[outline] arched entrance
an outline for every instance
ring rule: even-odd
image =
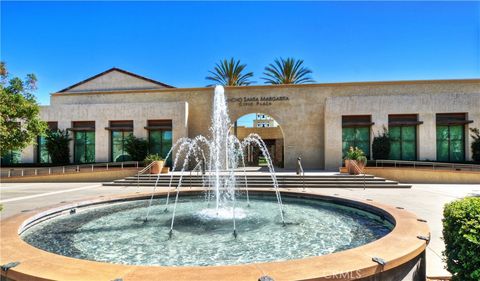
[[[275,167],[284,168],[284,136],[281,127],[275,119],[269,115],[264,113],[250,113],[242,116],[234,122],[233,133],[241,140],[248,136],[249,134],[254,133],[258,134],[262,138],[266,145]],[[258,147],[254,146],[247,146],[245,153],[245,161],[247,166],[266,166],[266,161]]]

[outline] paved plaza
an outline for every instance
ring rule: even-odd
[[[442,212],[444,204],[453,200],[466,196],[480,196],[480,185],[460,185],[414,184],[411,189],[372,189],[326,188],[307,190],[311,192],[359,199],[371,199],[375,201],[395,206],[400,206],[415,213],[419,217],[427,220],[432,233],[431,240],[427,250],[427,276],[445,276],[450,274],[445,270],[442,258],[442,253],[444,246],[442,239]],[[77,200],[114,195],[138,193],[151,191],[151,187],[105,187],[98,183],[5,183],[0,185],[0,202],[5,209],[1,212],[1,218],[3,219],[22,212],[61,203],[66,203]]]

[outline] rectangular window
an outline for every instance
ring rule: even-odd
[[[37,162],[40,163],[51,163],[51,161],[46,145],[46,137],[44,136],[38,136],[37,141]]]
[[[452,162],[461,162],[465,160],[464,134],[465,134],[463,125],[437,125],[437,161]]]
[[[437,114],[436,119],[437,124],[436,129],[437,153],[437,161],[450,162],[461,162],[465,161],[465,125],[471,122],[466,119],[466,113],[454,113],[452,114]]]
[[[125,144],[128,137],[133,134],[133,121],[110,121],[110,127],[108,128],[111,132],[111,160],[114,162],[119,162],[132,160],[130,156],[125,150]]]
[[[342,148],[343,156],[345,156],[348,151],[350,147],[357,147],[362,150],[367,158],[371,157],[370,156],[370,129],[372,124],[370,115],[363,116],[342,116]]]
[[[48,151],[46,145],[46,140],[45,136],[38,136],[37,141],[37,162],[40,163],[51,163],[50,154],[49,156]],[[58,123],[56,122],[47,122],[48,128],[48,130],[57,130],[58,128]]]
[[[396,160],[408,160],[412,161],[417,159],[417,138],[416,133],[418,124],[422,124],[418,120],[418,115],[414,114],[409,114],[407,115],[389,115],[389,122],[390,150],[390,154],[389,159]]]
[[[154,154],[158,154],[164,158],[166,157],[172,146],[172,120],[148,120],[148,126],[146,127],[149,131],[149,153]],[[171,158],[167,159],[167,164],[170,164],[170,159]]]
[[[21,163],[21,151],[19,150],[8,150],[10,151],[6,151],[1,157],[1,158],[0,162],[2,166],[4,165],[8,165],[17,164]]]
[[[77,121],[72,123],[73,127],[71,130],[74,132],[74,163],[91,163],[95,162],[95,121]]]

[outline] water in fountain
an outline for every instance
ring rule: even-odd
[[[182,158],[184,162],[180,164],[180,175],[178,183],[175,189],[175,195],[169,235],[171,237],[173,233],[177,204],[184,174],[189,165],[196,166],[200,165],[207,166],[206,177],[202,176],[202,186],[207,188],[207,208],[198,211],[198,216],[203,219],[220,220],[231,219],[233,226],[233,235],[237,237],[236,219],[242,219],[246,216],[244,210],[236,208],[236,192],[240,192],[240,187],[237,183],[236,172],[240,165],[243,169],[244,183],[248,206],[249,204],[248,187],[244,156],[244,149],[249,145],[258,146],[266,160],[272,180],[282,224],[285,225],[282,201],[272,161],[267,148],[260,136],[256,134],[251,134],[242,141],[230,133],[232,126],[229,116],[223,86],[216,86],[215,90],[213,106],[212,123],[210,129],[211,136],[210,140],[201,135],[194,138],[182,138],[176,142],[168,153],[168,158],[175,150],[176,154],[173,162],[172,171],[177,170],[179,163]],[[147,221],[160,174],[158,175],[147,210],[145,221]],[[165,211],[168,210],[170,195],[174,173],[172,172],[165,205]],[[215,201],[215,208],[210,208],[210,201]]]

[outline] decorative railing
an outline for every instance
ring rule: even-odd
[[[413,168],[423,168],[437,170],[459,170],[476,171],[480,171],[480,164],[472,164],[454,163],[438,162],[416,161],[392,160],[375,160],[375,167],[393,167],[397,168],[401,167],[406,168],[410,167]]]
[[[152,166],[154,163],[155,162],[151,162],[151,163],[138,172],[138,174],[143,174],[147,171],[149,171]]]
[[[117,162],[99,163],[89,164],[67,165],[62,166],[42,167],[1,167],[0,172],[0,177],[14,177],[35,176],[54,175],[71,173],[92,172],[105,171],[114,169],[139,168],[139,161],[125,161],[123,162]]]
[[[144,172],[149,171],[152,166],[156,162],[152,162],[149,164],[137,173],[137,187],[139,187],[140,177],[140,175],[146,173]]]

